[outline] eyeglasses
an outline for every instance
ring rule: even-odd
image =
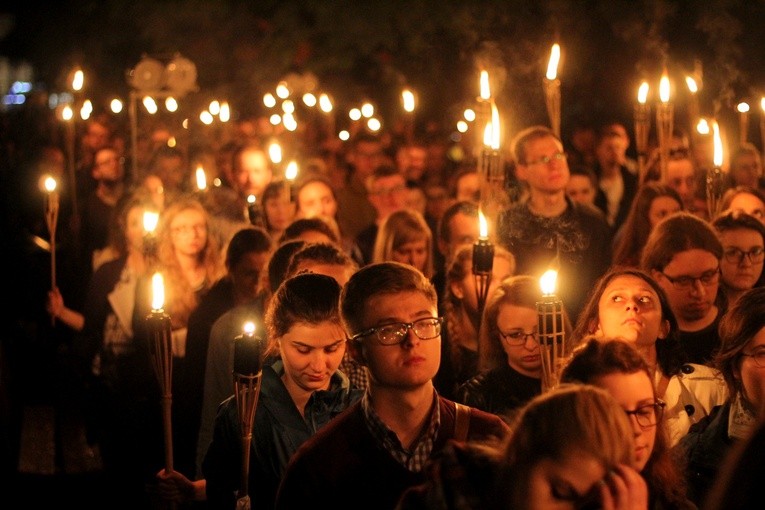
[[[506,341],[508,345],[513,346],[521,346],[525,345],[528,338],[531,337],[534,341],[538,342],[537,333],[538,332],[534,331],[527,333],[520,329],[515,329],[517,330],[512,330],[506,333],[499,332],[500,336]]]
[[[394,345],[401,344],[405,339],[409,330],[412,330],[417,337],[422,340],[426,340],[435,338],[440,335],[442,327],[443,318],[438,317],[420,319],[409,323],[393,323],[369,329],[353,336],[350,340],[357,340],[361,338],[375,334],[378,342],[382,345]]]
[[[752,354],[741,353],[742,356],[751,357],[756,365],[761,368],[765,368],[765,349],[761,349],[756,351]]]
[[[526,166],[544,165],[548,165],[550,162],[554,161],[558,162],[563,161],[567,159],[567,154],[564,152],[557,152],[549,156],[544,156],[534,161],[527,162]]]
[[[625,410],[625,412],[629,417],[630,415],[635,416],[638,425],[642,428],[649,428],[655,426],[661,420],[666,403],[661,400],[657,399],[655,403],[642,406],[630,411]]]
[[[756,247],[746,252],[738,248],[730,248],[724,251],[724,257],[727,262],[737,264],[742,264],[744,257],[748,257],[750,262],[753,264],[762,262],[765,258],[765,249],[762,247]]]
[[[698,280],[704,286],[711,286],[718,282],[720,273],[719,267],[716,269],[704,272],[699,277],[686,276],[672,277],[661,272],[662,275],[670,281],[675,289],[680,290],[687,290],[692,288]]]

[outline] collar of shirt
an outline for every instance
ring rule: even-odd
[[[421,472],[430,456],[440,427],[440,411],[437,392],[433,393],[432,411],[427,425],[411,449],[407,450],[400,442],[397,435],[382,421],[372,407],[368,390],[361,399],[361,407],[367,428],[379,444],[400,464],[412,472]]]

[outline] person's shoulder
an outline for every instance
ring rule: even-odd
[[[601,224],[608,228],[608,224],[605,215],[602,210],[595,206],[595,205],[571,201],[570,206],[573,212],[584,221],[588,222],[588,224]]]

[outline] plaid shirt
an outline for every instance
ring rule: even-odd
[[[354,360],[347,350],[338,368],[348,377],[352,387],[366,390],[368,384],[368,375],[366,367],[360,364]]]
[[[407,450],[400,442],[397,436],[379,417],[372,408],[369,398],[369,392],[366,391],[361,401],[361,406],[367,427],[372,435],[385,450],[390,453],[393,458],[408,470],[416,473],[422,471],[432,452],[434,443],[440,427],[440,411],[437,399],[437,394],[434,390],[432,410],[428,424],[414,444],[412,450]]]

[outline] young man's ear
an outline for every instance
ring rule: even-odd
[[[348,339],[346,346],[351,356],[355,361],[361,365],[366,366],[366,361],[365,356],[363,352],[364,348],[360,339],[354,340]]]

